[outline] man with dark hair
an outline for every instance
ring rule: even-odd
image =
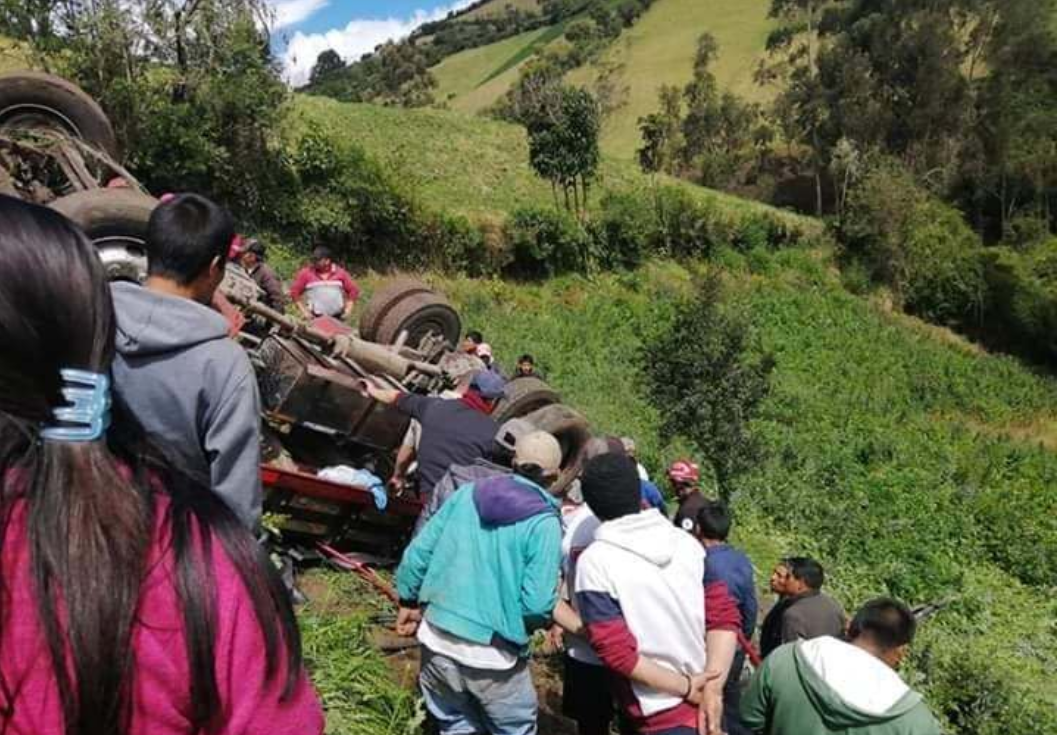
[[[525,353],[519,357],[516,366],[514,378],[531,377],[542,379],[541,375],[536,368],[534,357],[530,354]]]
[[[159,205],[150,218],[146,241],[149,275],[144,287],[128,283],[114,283],[112,290],[117,318],[117,355],[112,369],[115,389],[147,433],[193,476],[217,493],[249,528],[257,526],[261,511],[260,458],[260,401],[254,371],[244,351],[228,337],[228,321],[208,306],[224,276],[229,247],[236,232],[229,212],[203,197],[184,193]]]
[[[256,239],[249,239],[239,254],[239,261],[242,266],[264,293],[263,303],[268,306],[279,311],[284,311],[286,300],[281,281],[275,271],[265,262],[267,250],[263,243]]]
[[[489,733],[493,735],[527,735],[535,733],[538,705],[528,666],[530,633],[548,624],[557,599],[561,533],[558,499],[549,491],[559,473],[562,455],[558,441],[550,434],[537,431],[516,439],[513,463],[515,473],[476,481],[457,490],[408,547],[395,576],[400,599],[396,633],[417,636],[423,653],[419,681],[427,710],[436,720],[442,735]]]
[[[910,610],[898,601],[882,598],[867,602],[855,616],[849,628],[847,642],[828,636],[783,645],[767,658],[753,680],[742,705],[742,719],[752,731],[761,735],[828,735],[939,735],[941,729],[920,695],[909,688],[896,672],[915,634],[915,620]]]
[[[591,544],[582,552],[576,565],[574,586],[576,607],[591,645],[604,665],[616,676],[618,698],[636,732],[690,735],[697,732],[699,705],[703,703],[708,735],[719,735],[722,725],[722,692],[737,644],[736,635],[742,621],[729,596],[718,596],[704,586],[705,570],[704,552],[691,535],[680,531],[655,509],[641,510],[641,487],[634,461],[625,454],[609,452],[591,459],[582,472],[581,483],[584,500],[600,522]]]
[[[462,351],[471,355],[477,356],[478,347],[484,343],[484,339],[482,333],[476,330],[472,330],[467,332],[462,343]]]
[[[752,564],[744,552],[729,545],[727,541],[732,523],[730,511],[726,504],[717,500],[706,500],[698,512],[695,534],[706,550],[705,584],[707,589],[713,588],[712,595],[728,595],[738,607],[742,624],[738,650],[734,657],[723,693],[724,710],[723,729],[729,735],[748,735],[748,731],[741,722],[739,714],[741,691],[740,681],[746,654],[745,648],[752,639],[758,610]]]
[[[839,637],[844,633],[846,618],[843,609],[834,599],[821,592],[824,581],[824,570],[816,560],[805,557],[791,557],[782,560],[776,568],[771,580],[771,588],[780,595],[779,600],[765,618],[761,631],[761,652],[764,658],[781,645],[800,639],[811,639],[825,635]]]
[[[307,264],[298,272],[291,287],[290,295],[305,319],[326,316],[347,320],[359,295],[359,288],[348,272],[333,262],[333,256],[329,248],[320,245],[313,250],[311,263]]]

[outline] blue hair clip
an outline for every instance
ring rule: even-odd
[[[70,405],[54,409],[53,414],[57,425],[46,426],[41,432],[41,439],[51,441],[81,443],[95,441],[101,438],[110,424],[110,378],[106,375],[82,370],[64,369],[60,373],[64,383],[62,395]]]

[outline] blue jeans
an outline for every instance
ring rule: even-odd
[[[537,698],[527,660],[519,660],[515,667],[506,671],[490,671],[468,667],[423,646],[419,684],[428,710],[437,721],[441,735],[477,735],[484,732],[493,735],[535,735],[537,731]]]

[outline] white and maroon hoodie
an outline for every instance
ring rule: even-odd
[[[728,594],[707,594],[704,586],[705,550],[692,536],[679,529],[656,510],[652,509],[603,523],[596,532],[594,542],[582,553],[577,564],[575,585],[577,605],[592,646],[607,667],[623,677],[618,697],[640,731],[649,732],[681,726],[696,727],[697,709],[677,697],[630,681],[629,676],[641,655],[687,676],[705,671],[705,638],[706,624],[709,629],[738,630],[740,621],[737,605]]]

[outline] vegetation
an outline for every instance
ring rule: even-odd
[[[712,267],[653,262],[634,272],[597,276],[589,282],[575,275],[535,285],[465,279],[433,279],[458,305],[468,326],[483,330],[504,365],[528,349],[566,400],[586,413],[600,431],[637,437],[645,464],[657,477],[667,462],[688,453],[702,457],[691,436],[662,439],[663,413],[648,402],[639,356],[685,314],[678,306],[694,293],[694,280],[710,271],[723,274],[723,309],[752,326],[747,359],[773,355],[772,389],[749,424],[766,457],[731,483],[741,542],[763,573],[781,553],[808,552],[823,560],[835,592],[849,608],[872,594],[891,593],[915,603],[951,602],[924,625],[908,675],[957,734],[1047,732],[1057,725],[1057,692],[1049,672],[1057,658],[1052,632],[1057,458],[1030,429],[1057,418],[1057,383],[1035,376],[1009,358],[985,356],[958,339],[875,307],[843,290],[824,252],[791,249],[772,253],[756,248],[743,253],[721,248]]]

